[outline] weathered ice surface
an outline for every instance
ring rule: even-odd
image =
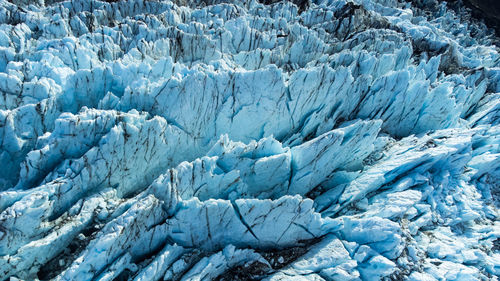
[[[136,0],[118,1],[76,0],[0,1],[0,280],[475,280],[498,280],[500,273],[500,55],[495,34],[482,23],[473,19],[461,1],[405,0],[183,1]]]

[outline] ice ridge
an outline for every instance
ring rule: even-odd
[[[482,23],[472,20],[466,7],[437,0],[408,1],[400,0],[225,1],[93,0],[0,0],[0,280],[441,280],[498,280],[500,273],[500,55],[495,34]]]

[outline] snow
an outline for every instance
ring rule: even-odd
[[[313,0],[303,7],[298,0],[263,4],[256,0],[242,1],[38,1],[0,1],[0,280],[234,280],[245,279],[279,280],[497,280],[500,273],[499,239],[500,149],[500,58],[496,36],[460,6],[449,7],[446,1],[357,0]]]

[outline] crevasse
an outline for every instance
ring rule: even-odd
[[[497,280],[500,273],[500,56],[495,35],[460,5],[430,0],[417,1],[389,0],[238,1],[76,0],[0,1],[0,280],[315,280]]]

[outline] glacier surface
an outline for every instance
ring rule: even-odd
[[[495,35],[483,24],[471,19],[467,9],[432,0],[411,1],[395,0],[230,1],[206,0],[188,1],[0,0],[0,280],[426,280],[498,280],[500,275],[500,54]]]

